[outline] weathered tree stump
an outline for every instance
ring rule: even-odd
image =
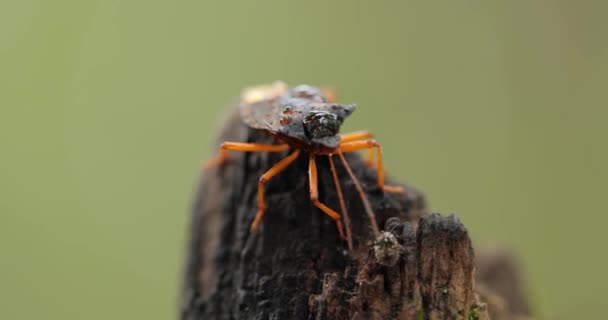
[[[308,193],[307,169],[308,159],[305,154],[287,169],[268,183],[266,189],[267,211],[258,234],[250,234],[249,227],[257,208],[257,181],[261,174],[285,155],[261,153],[234,153],[226,165],[203,173],[192,212],[191,235],[183,286],[180,316],[182,320],[241,319],[488,319],[485,305],[479,301],[473,290],[474,253],[467,230],[455,216],[443,217],[437,214],[426,214],[424,196],[411,186],[406,186],[406,195],[384,193],[377,187],[375,170],[366,166],[357,154],[350,154],[347,159],[366,192],[382,231],[380,235],[374,233],[352,181],[340,163],[336,163],[349,214],[354,249],[349,251],[344,241],[340,240],[334,222],[311,204]],[[272,138],[244,126],[235,113],[225,128],[219,141],[272,142]],[[327,159],[321,156],[318,161],[320,200],[339,211],[340,206]]]

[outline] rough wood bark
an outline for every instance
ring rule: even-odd
[[[367,193],[383,233],[374,235],[360,199],[342,165],[336,162],[351,222],[354,250],[347,251],[346,244],[338,238],[334,223],[309,202],[307,176],[307,156],[303,156],[268,184],[266,190],[268,208],[259,232],[253,235],[248,229],[257,208],[257,181],[261,174],[284,155],[276,154],[245,154],[233,153],[228,165],[203,173],[192,212],[191,234],[183,286],[180,316],[182,320],[224,319],[488,319],[487,313],[473,291],[473,249],[465,227],[455,216],[443,217],[437,214],[427,215],[423,194],[406,185],[407,195],[385,194],[376,186],[376,172],[365,165],[358,155],[350,154],[348,160]],[[233,114],[219,141],[271,142],[272,138],[246,127]],[[337,210],[339,206],[327,160],[319,157],[319,178],[320,200]]]

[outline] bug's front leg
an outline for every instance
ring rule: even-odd
[[[341,216],[335,211],[319,201],[318,186],[318,176],[315,155],[311,152],[309,162],[309,168],[308,172],[309,176],[309,188],[310,198],[313,204],[320,209],[331,218],[335,221],[339,234],[340,238],[344,240],[346,239],[341,221]]]
[[[398,193],[405,193],[405,188],[398,186],[388,186],[384,184],[384,173],[383,162],[382,149],[380,145],[373,139],[369,139],[363,140],[354,141],[343,143],[338,147],[342,153],[355,152],[353,151],[376,149],[377,153],[377,162],[378,182],[378,186],[383,190],[387,192]]]
[[[207,169],[224,164],[228,159],[228,151],[255,152],[281,152],[285,151],[289,149],[289,145],[285,144],[274,145],[262,144],[249,143],[231,142],[223,142],[220,147],[220,154],[216,157],[207,161],[203,166],[204,169]]]
[[[297,159],[300,153],[300,150],[297,150],[277,163],[267,171],[259,178],[258,185],[258,210],[250,228],[251,232],[256,232],[259,225],[261,221],[266,209],[264,196],[264,186],[271,178],[275,176],[281,172]]]
[[[353,250],[351,229],[350,228],[350,220],[347,209],[342,189],[335,165],[333,159],[333,154],[329,154],[328,157],[330,168],[336,189],[340,206],[344,221],[345,225],[345,234],[348,247],[350,252]]]

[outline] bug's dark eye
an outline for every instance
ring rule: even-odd
[[[304,118],[303,123],[305,133],[308,138],[312,140],[337,135],[339,131],[342,121],[336,114],[330,112],[320,111],[309,112]]]

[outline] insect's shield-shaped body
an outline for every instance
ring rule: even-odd
[[[301,85],[290,88],[282,82],[277,82],[271,85],[248,88],[242,93],[240,109],[243,121],[249,126],[255,129],[265,130],[291,144],[296,145],[301,148],[330,150],[338,147],[340,141],[339,134],[340,128],[345,119],[353,112],[356,107],[353,103],[348,105],[330,102],[322,90],[316,87],[305,85]]]

